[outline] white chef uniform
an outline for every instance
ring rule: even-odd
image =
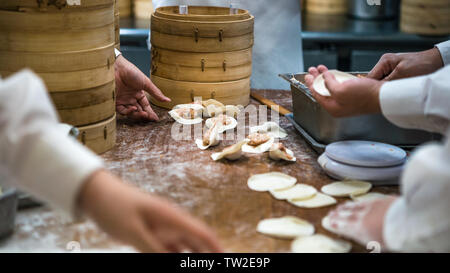
[[[237,7],[249,10],[251,14],[255,16],[255,43],[253,49],[253,69],[251,83],[252,88],[261,89],[289,89],[289,84],[277,76],[281,73],[291,73],[302,72],[304,69],[301,36],[301,14],[298,0],[285,0],[281,1],[265,0],[233,0],[232,3],[237,3]],[[228,7],[230,2],[229,0],[153,0],[153,7],[178,5],[187,3],[191,5],[223,6]]]
[[[433,132],[438,132],[447,136],[442,143],[432,143],[419,148],[414,152],[406,166],[401,179],[401,189],[402,195],[389,209],[385,218],[384,229],[384,239],[388,248],[393,251],[418,252],[450,252],[450,127],[450,41],[437,45],[446,66],[438,71],[430,75],[384,83],[380,92],[380,102],[383,114],[392,122],[400,127],[424,129]]]
[[[101,159],[66,134],[58,129],[58,117],[47,93],[44,83],[35,74],[28,70],[24,70],[4,80],[0,80],[0,183],[20,188],[49,203],[61,209],[70,216],[77,216],[77,196],[84,181],[95,171],[103,167]]]

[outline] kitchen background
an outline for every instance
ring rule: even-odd
[[[303,52],[305,68],[323,63],[330,68],[345,71],[369,71],[384,53],[393,52],[404,52],[419,51],[431,48],[438,43],[450,39],[450,7],[448,0],[352,0],[302,0],[301,4],[302,14],[302,28]],[[144,73],[149,74],[150,68],[150,52],[147,46],[147,42],[150,24],[150,15],[153,9],[151,0],[118,0],[120,10],[120,28],[121,49],[124,55],[141,69]],[[293,71],[278,71],[280,73]]]

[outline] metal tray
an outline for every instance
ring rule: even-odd
[[[440,135],[418,130],[411,130],[398,127],[391,123],[382,114],[367,115],[345,118],[334,118],[323,108],[317,102],[312,96],[310,90],[303,84],[306,73],[299,74],[281,74],[279,76],[287,81],[291,84],[293,107],[293,119],[297,124],[309,137],[322,146],[338,141],[347,140],[366,140],[386,143],[402,147],[402,148],[411,149],[427,141],[440,139]],[[354,73],[363,75],[367,73],[358,73]]]

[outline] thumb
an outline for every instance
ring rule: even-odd
[[[323,75],[326,88],[327,88],[332,96],[336,93],[339,88],[341,84],[337,81],[334,75],[330,72],[325,72]]]

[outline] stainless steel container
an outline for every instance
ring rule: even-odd
[[[304,131],[305,138],[320,150],[326,145],[333,142],[345,140],[364,140],[382,142],[398,146],[409,149],[428,141],[441,138],[440,136],[423,131],[403,129],[398,127],[391,123],[381,114],[367,115],[345,118],[333,118],[312,96],[309,89],[303,84],[306,73],[300,74],[284,74],[279,76],[291,83],[293,107],[293,119]],[[363,73],[352,73],[355,74],[365,74]]]
[[[9,189],[2,194],[0,194],[0,239],[9,236],[13,232],[15,224],[15,219],[17,210],[18,202],[17,192],[13,189]]]
[[[399,11],[400,0],[349,0],[349,15],[350,15],[356,18],[363,19],[390,19],[398,17]]]

